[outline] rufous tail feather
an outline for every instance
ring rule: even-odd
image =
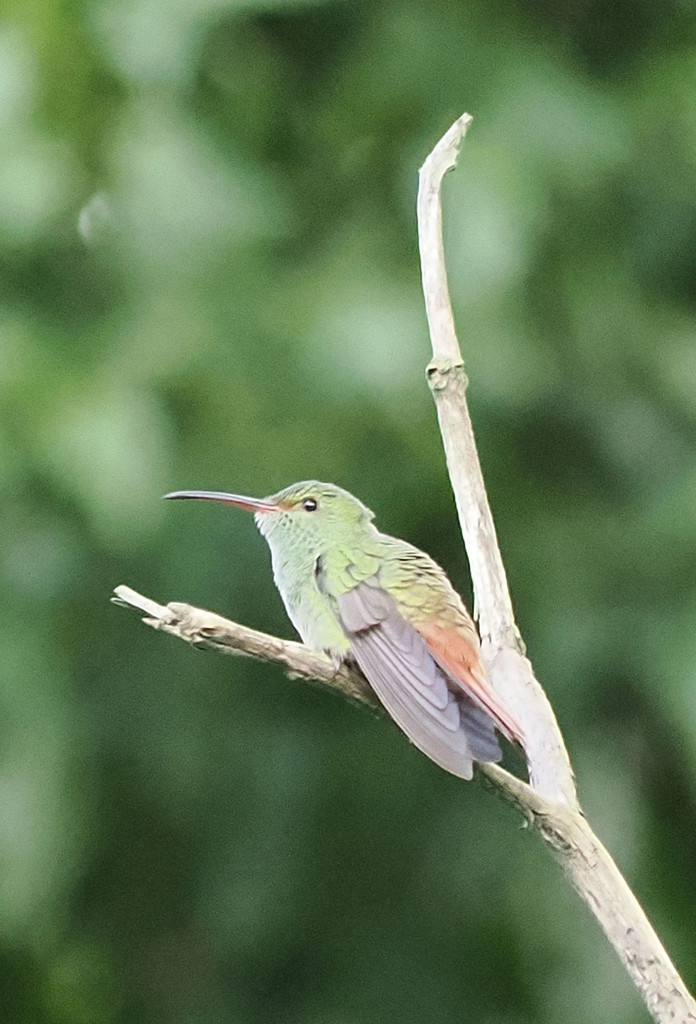
[[[489,682],[478,651],[474,645],[453,628],[444,626],[432,620],[416,627],[425,640],[433,656],[452,681],[456,684],[477,704],[490,714],[499,730],[512,742],[518,742],[524,749],[524,734],[522,729],[494,691]]]

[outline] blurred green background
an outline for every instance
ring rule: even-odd
[[[307,476],[339,482],[376,510],[378,525],[431,551],[468,598],[468,575],[423,369],[429,352],[419,279],[414,211],[417,168],[437,138],[465,108],[476,116],[458,170],[445,181],[445,223],[452,294],[471,381],[470,405],[520,624],[566,735],[587,813],[635,889],[689,985],[696,986],[696,13],[693,2],[638,0],[396,0],[370,3],[185,0],[16,0],[4,5],[0,43],[0,486],[3,492],[0,546],[0,1013],[7,1024],[448,1024],[465,1020],[485,1024],[631,1024],[649,1019],[620,964],[538,840],[478,784],[464,785],[429,763],[377,715],[285,678],[277,667],[199,653],[146,627],[108,602],[112,587],[123,582],[160,601],[187,600],[281,635],[292,635],[272,583],[265,545],[248,517],[220,506],[161,503],[169,489],[210,488],[265,494]]]

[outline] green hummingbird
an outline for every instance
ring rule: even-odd
[[[497,762],[502,756],[495,731],[524,746],[523,732],[492,688],[481,660],[479,638],[472,619],[441,567],[415,546],[377,530],[372,512],[352,494],[332,484],[306,480],[261,500],[225,492],[179,491],[165,495],[169,499],[201,499],[222,502],[252,511],[258,528],[270,547],[274,580],[291,621],[306,645],[328,652],[338,666],[344,659],[356,662],[384,708],[417,748],[448,772],[468,780],[473,774],[473,762]]]

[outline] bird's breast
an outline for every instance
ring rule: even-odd
[[[317,584],[317,572],[316,559],[310,559],[299,573],[295,568],[290,572],[280,558],[272,557],[274,579],[290,619],[305,644],[313,649],[330,651],[333,656],[340,657],[348,653],[350,648],[329,596],[321,591]]]

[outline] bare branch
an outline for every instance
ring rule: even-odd
[[[447,284],[443,243],[440,192],[443,175],[455,166],[459,148],[473,118],[465,114],[456,121],[432,151],[421,169],[418,199],[418,223],[423,287],[433,352],[427,375],[436,405],[447,462],[469,560],[486,663],[491,680],[524,729],[532,790],[508,778],[501,787],[509,800],[530,817],[562,865],[571,882],[591,910],[624,963],[656,1022],[696,1022],[696,1005],[636,899],[612,859],[592,831],[578,806],[571,763],[551,707],[524,654],[524,647],[514,619],[511,599],[478,457],[466,399],[467,382],[453,320]],[[499,770],[494,766],[485,766],[486,777],[494,780]]]
[[[534,827],[549,846],[577,890],[592,910],[621,957],[656,1020],[673,1024],[696,1024],[696,1007],[634,896],[605,849],[593,833],[581,813],[565,804],[554,804],[527,784],[496,765],[477,765],[477,774]],[[146,613],[143,622],[197,646],[230,654],[245,655],[282,664],[290,676],[321,684],[354,700],[375,705],[375,698],[367,682],[355,666],[344,663],[337,669],[329,658],[296,642],[283,640],[232,622],[214,613],[180,603],[161,606],[124,585],[115,589],[113,602]]]
[[[375,704],[374,694],[363,676],[344,663],[337,668],[329,658],[321,652],[312,650],[297,642],[284,640],[233,622],[220,616],[184,603],[171,603],[166,606],[159,605],[123,584],[114,589],[113,603],[145,612],[144,622],[152,627],[179,637],[194,646],[229,654],[244,655],[262,660],[280,662],[291,676],[322,683],[353,699]]]
[[[428,369],[474,585],[486,663],[493,683],[525,729],[531,785],[495,765],[479,765],[476,771],[539,832],[616,949],[655,1020],[663,1024],[696,1024],[696,1005],[636,899],[611,858],[588,825],[578,805],[569,758],[551,708],[532,671],[515,623],[507,582],[481,472],[466,402],[466,381],[448,295],[442,239],[440,191],[443,174],[455,164],[459,147],[472,118],[464,114],[438,143],[421,170],[418,210],[423,285],[433,347],[433,359]],[[323,653],[244,627],[207,611],[176,603],[163,606],[123,586],[116,588],[114,602],[144,612],[144,622],[197,646],[281,663],[289,675],[317,682],[354,700],[375,704],[374,694],[359,670],[348,662],[337,668]]]
[[[143,620],[147,625],[183,639],[195,647],[214,650],[222,653],[245,656],[281,663],[290,677],[321,684],[349,698],[381,709],[371,688],[357,666],[350,662],[342,662],[338,668],[329,657],[300,643],[281,639],[236,623],[212,612],[182,603],[158,604],[122,584],[114,589],[113,603],[145,613]],[[477,765],[477,769],[500,794],[504,799],[531,820],[536,815],[548,815],[555,809],[526,783],[496,765]]]
[[[492,682],[524,729],[526,740],[525,748],[532,785],[551,800],[577,805],[574,780],[568,755],[550,705],[533,674],[516,625],[505,572],[485,488],[466,400],[467,381],[454,325],[447,283],[443,245],[440,192],[443,175],[455,166],[459,147],[473,119],[466,113],[456,121],[432,151],[421,168],[418,198],[418,229],[424,294],[433,352],[427,375],[436,406],[447,462],[470,566],[484,657]]]

